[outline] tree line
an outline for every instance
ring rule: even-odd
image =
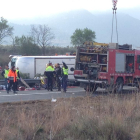
[[[14,36],[14,28],[8,25],[8,21],[2,17],[0,19],[0,65],[2,65],[4,56],[8,56],[9,54],[18,55],[55,55],[56,53],[59,55],[63,55],[67,53],[68,52],[72,52],[70,53],[76,52],[76,46],[81,45],[86,41],[94,41],[96,37],[95,32],[87,28],[83,29],[76,29],[71,37],[71,45],[72,43],[73,47],[68,47],[70,46],[64,47],[52,46],[51,43],[55,36],[52,32],[51,28],[48,27],[48,25],[31,25],[31,28],[30,33],[28,36],[22,35],[21,37],[17,36]],[[12,39],[12,43],[9,45],[3,45],[6,37],[10,37]]]

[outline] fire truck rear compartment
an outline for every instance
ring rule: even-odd
[[[134,71],[134,55],[132,54],[118,53],[116,53],[116,66],[115,71],[121,73],[133,73]]]
[[[90,75],[90,79],[92,79],[97,78],[98,74],[98,72],[107,72],[107,54],[99,54],[95,53],[97,54],[92,53],[92,54],[87,53],[87,54],[82,53],[82,54],[79,55],[79,61],[78,59],[77,69],[79,70],[83,70],[83,74],[87,74]]]

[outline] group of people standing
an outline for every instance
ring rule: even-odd
[[[8,94],[12,87],[12,89],[14,94],[17,93],[18,89],[18,82],[20,78],[19,69],[17,68],[14,67],[16,66],[12,66],[12,67],[10,70],[8,65],[5,65],[5,69],[2,71],[1,75],[4,77],[5,81],[5,87]]]
[[[65,92],[66,92],[67,87],[68,71],[68,67],[63,61],[63,65],[62,68],[61,68],[59,63],[55,64],[55,69],[53,66],[51,62],[50,61],[47,65],[46,69],[44,73],[46,77],[47,81],[46,85],[46,89],[51,91],[53,90],[53,84],[54,84],[53,80],[55,79],[55,80],[57,84],[58,91],[61,91],[62,88],[64,93]],[[2,71],[1,75],[4,77],[5,81],[5,87],[8,94],[11,89],[12,89],[14,94],[17,93],[18,89],[18,83],[20,79],[20,76],[18,66],[16,69],[15,66],[12,66],[12,67],[10,70],[8,65],[5,65],[5,69]]]
[[[49,90],[52,91],[53,89],[53,83],[54,85],[53,79],[55,78],[57,85],[58,91],[61,91],[61,87],[63,90],[63,92],[66,92],[67,85],[68,73],[68,67],[63,61],[63,65],[62,68],[61,68],[59,63],[55,64],[55,69],[53,66],[51,62],[50,61],[47,65],[45,73],[44,73],[47,79],[46,88],[49,92]]]

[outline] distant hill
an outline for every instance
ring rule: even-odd
[[[42,17],[31,19],[17,20],[11,21],[10,25],[14,26],[14,31],[15,35],[21,36],[22,35],[28,35],[30,31],[30,25],[33,24],[47,24],[51,29],[52,27],[52,31],[55,35],[55,39],[56,40],[52,41],[52,45],[61,46],[66,46],[71,45],[70,42],[70,37],[77,28],[83,29],[87,27],[87,28],[91,29],[96,32],[96,41],[99,42],[109,43],[111,40],[112,20],[112,12],[110,13],[101,14],[97,15],[86,10],[74,10],[76,11],[72,11],[55,15],[48,17]],[[134,48],[140,46],[140,20],[132,17],[126,14],[120,13],[118,13],[117,16],[118,24],[119,44],[125,44],[123,43],[133,44]],[[113,42],[117,42],[116,35],[116,26],[114,22],[114,31]]]

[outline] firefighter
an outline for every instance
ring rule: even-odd
[[[63,92],[66,92],[67,85],[68,73],[68,67],[63,61],[62,74],[62,84]]]
[[[58,91],[61,91],[61,68],[59,63],[58,62],[55,66],[56,79]]]
[[[8,75],[8,79],[9,83],[7,92],[8,94],[10,89],[13,85],[13,91],[14,95],[16,92],[17,94],[16,89],[17,75],[16,69],[15,66],[12,66],[12,69],[10,69]]]
[[[5,69],[3,70],[1,74],[5,79],[5,87],[7,91],[8,89],[8,79],[9,67],[8,65],[5,65]]]
[[[54,68],[52,67],[52,63],[50,61],[46,69],[47,83],[47,87],[48,91],[51,90],[52,92],[53,88],[53,80]]]
[[[18,66],[16,70],[17,74],[17,78],[16,87],[16,91],[18,91],[18,85],[20,80],[20,76],[19,69]]]

